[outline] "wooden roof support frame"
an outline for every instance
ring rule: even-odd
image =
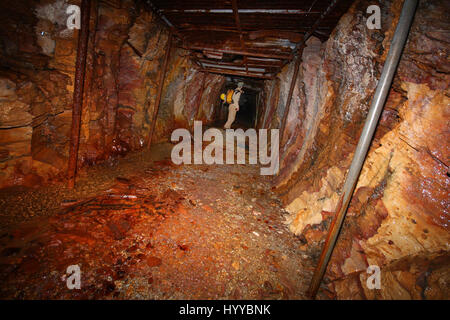
[[[281,145],[284,145],[284,133],[288,115],[289,113],[292,97],[298,75],[301,62],[301,53],[295,58],[295,62],[293,75],[291,81],[289,90],[286,104],[282,120],[281,127],[281,140],[280,138]]]
[[[282,60],[290,60],[294,57],[293,56],[292,54],[281,54],[273,53],[257,52],[253,52],[246,50],[226,49],[206,47],[196,46],[192,46],[182,45],[181,47],[188,50],[195,50],[204,51],[219,52],[228,54],[232,54],[253,57],[258,57],[275,59]]]
[[[196,4],[172,2],[168,4],[160,0],[146,0],[147,5],[172,29],[174,34],[183,41],[177,46],[195,53],[190,57],[196,68],[204,69],[207,62],[199,55],[195,55],[196,51],[215,53],[220,57],[220,53],[243,56],[241,60],[246,72],[258,63],[251,61],[254,57],[278,59],[281,65],[276,72],[280,72],[281,68],[298,56],[301,46],[311,35],[315,34],[322,39],[329,33],[333,26],[329,24],[338,16],[329,17],[332,10],[336,8],[337,0],[323,1],[315,1],[305,9],[289,8],[282,8],[277,5],[273,8],[238,8],[245,5],[237,0],[231,0],[219,8],[213,4]],[[296,25],[286,24],[288,19],[280,18],[280,24],[275,23],[271,28],[266,30],[266,24],[262,23],[258,30],[254,30],[256,25],[243,25],[241,19],[245,14],[249,14],[249,18],[254,19],[253,15],[266,15],[275,14],[294,17],[295,15],[308,17],[304,25]],[[192,35],[189,31],[211,31],[224,32],[219,38],[229,39],[223,45],[213,41],[206,41],[202,38],[195,40],[196,34]],[[258,45],[253,49],[254,40],[265,37],[280,39],[285,39],[292,43],[297,43],[295,49],[282,43],[275,44],[273,48],[267,47],[268,42],[264,39],[262,48]],[[213,12],[226,17],[226,21],[222,23],[208,20]],[[232,33],[239,35],[239,42],[234,43],[232,37]],[[208,56],[209,60],[217,59],[224,61],[228,60]],[[156,1],[163,8],[161,9],[151,3]],[[316,3],[320,4],[320,9],[313,10]],[[166,18],[175,19],[173,24]],[[270,68],[270,72],[264,73],[273,73],[275,68]],[[310,15],[316,15],[316,19],[309,17]],[[326,33],[319,33],[323,28]],[[339,16],[342,10],[339,5]],[[340,2],[349,2],[349,0],[344,0]],[[195,41],[191,41],[193,36]]]
[[[390,44],[389,49],[371,104],[353,156],[352,161],[345,178],[345,181],[341,189],[341,194],[331,223],[316,267],[308,289],[307,294],[311,299],[315,299],[324,275],[336,244],[339,238],[339,234],[343,225],[349,204],[354,192],[379,120],[393,81],[394,76],[400,60],[414,17],[418,0],[406,0],[403,4],[402,10],[392,39]]]
[[[297,9],[239,9],[239,13],[258,13],[279,14],[283,14],[287,15],[292,14],[299,15],[303,14],[305,15],[314,14],[320,14],[323,12],[314,12]],[[161,12],[170,13],[179,13],[183,14],[190,13],[205,13],[210,14],[217,13],[224,14],[234,12],[229,9],[162,9]]]
[[[250,63],[253,67],[258,67],[255,63],[251,63],[248,61],[250,57],[258,58],[266,58],[279,60],[281,67],[285,64],[286,60],[289,61],[294,57],[292,54],[284,54],[255,51],[253,52],[248,50],[245,44],[244,37],[246,33],[242,29],[240,22],[238,5],[237,0],[232,0],[232,10],[235,20],[237,30],[224,28],[223,31],[227,31],[239,33],[241,50],[216,48],[206,48],[198,46],[189,46],[184,44],[179,47],[184,49],[193,51],[197,50],[239,55],[243,55],[243,66],[245,66],[245,73],[234,70],[221,70],[220,68],[208,69],[203,65],[202,61],[193,55],[191,55],[191,58],[196,65],[200,67],[200,70],[213,73],[235,75],[253,77],[265,79],[273,79],[273,76],[264,74],[252,73],[248,71]],[[153,12],[163,21],[167,24],[172,33],[182,40],[184,40],[182,34],[183,29],[179,30],[164,16],[163,11],[158,9],[150,0],[145,1]],[[218,32],[222,28],[217,28]],[[269,65],[271,70],[274,68]],[[279,72],[279,68],[276,70]]]
[[[298,76],[299,69],[301,62],[301,56],[303,52],[304,47],[306,46],[306,42],[311,36],[315,31],[322,21],[332,10],[337,4],[339,0],[333,0],[330,4],[316,21],[311,28],[305,35],[304,39],[296,45],[296,50],[295,55],[297,56],[296,59],[293,76],[291,80],[289,91],[281,125],[281,138],[280,140],[283,145],[284,133],[292,99],[293,90],[294,90]]]
[[[263,73],[278,74],[285,63],[280,62],[279,64],[274,64],[264,63],[264,62],[260,64],[256,63],[249,59],[247,59],[248,70],[246,71],[250,72]],[[198,59],[202,64],[203,68],[209,67],[210,68],[214,68],[231,70],[242,71],[238,69],[232,69],[235,68],[244,68],[245,66],[243,61],[232,62],[220,61],[214,62],[210,60],[204,59]],[[252,70],[252,68],[263,69],[261,70]]]
[[[149,0],[146,1],[146,2],[150,8],[160,19],[166,23],[170,30],[171,28],[173,32],[176,33],[176,29],[173,25],[157,7]]]
[[[279,35],[283,38],[287,38],[288,39],[293,38],[297,38],[297,41],[292,40],[292,42],[298,42],[302,39],[298,39],[299,37],[303,38],[303,33],[307,33],[310,29],[310,28],[292,30],[276,29],[243,30],[241,25],[242,32],[234,28],[228,27],[223,27],[208,25],[202,26],[188,26],[177,29],[180,33],[194,31],[211,31],[220,32],[237,33],[241,33],[249,36],[250,40],[254,40],[258,38],[259,34],[271,36]]]
[[[242,71],[233,70],[229,70],[214,68],[205,68],[200,71],[207,72],[218,74],[236,75],[237,76],[250,77],[264,79],[273,79],[274,77],[272,76],[260,73],[254,73]]]

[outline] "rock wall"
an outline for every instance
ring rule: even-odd
[[[66,9],[69,4],[81,5],[79,0],[42,0],[34,1],[1,2],[0,8],[0,188],[13,185],[33,186],[65,179],[67,166],[69,138],[78,31],[68,29]],[[140,1],[123,0],[111,2],[92,1],[89,42],[83,102],[81,136],[79,152],[79,167],[98,163],[143,148],[147,143],[152,116],[154,112],[160,71],[168,39],[168,30],[154,15],[145,9]],[[220,103],[218,96],[226,78],[214,75],[206,75],[203,96],[199,99],[200,85],[203,75],[194,69],[185,51],[177,50],[174,42],[165,80],[162,99],[153,138],[157,141],[168,140],[174,127],[191,127],[194,118],[208,122],[213,121],[217,107]]]
[[[450,25],[445,17],[449,12],[449,3],[444,1],[421,1],[391,90],[349,208],[346,220],[325,277],[326,291],[321,291],[321,297],[385,299],[423,299],[448,298],[450,277],[449,186],[448,166],[450,153],[449,144],[449,51]],[[289,214],[287,220],[290,229],[304,241],[305,245],[301,248],[314,256],[319,256],[348,169],[382,69],[402,6],[402,0],[380,1],[382,30],[369,30],[366,26],[366,8],[373,2],[361,1],[356,2],[343,17],[327,42],[322,44],[317,39],[311,38],[303,53],[301,67],[286,126],[285,143],[281,143],[281,170],[274,182]],[[366,271],[369,264],[381,267],[381,289],[369,291],[366,281],[369,275]],[[267,89],[272,85],[275,90],[264,93],[268,96],[287,95],[288,88],[267,83]],[[266,119],[275,113],[272,106],[266,112]],[[279,81],[285,81],[281,73]]]

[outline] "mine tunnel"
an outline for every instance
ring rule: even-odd
[[[450,290],[449,141],[450,2],[443,0],[300,0],[211,0],[20,0],[0,4],[0,299],[230,299],[235,300],[448,299]]]

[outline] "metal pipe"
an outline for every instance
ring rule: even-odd
[[[155,125],[156,125],[157,116],[159,109],[164,83],[165,75],[169,58],[172,41],[173,36],[172,31],[169,31],[168,41],[162,67],[161,68],[161,72],[160,72],[158,89],[156,98],[155,103],[155,109],[151,120],[149,134],[148,147],[150,150],[153,133]]]
[[[334,248],[347,211],[348,206],[363,165],[381,113],[392,83],[393,78],[401,56],[413,19],[418,0],[405,0],[392,42],[377,86],[368,115],[366,120],[350,167],[343,187],[341,196],[336,209],[336,213],[332,222],[317,266],[309,288],[308,293],[311,298],[315,298]]]
[[[75,76],[74,81],[73,106],[72,111],[72,121],[69,146],[68,175],[68,188],[71,189],[74,187],[77,168],[78,154],[80,136],[81,120],[85,71],[88,43],[89,30],[90,12],[90,0],[82,0],[81,7],[81,24],[78,39]]]
[[[147,3],[156,15],[162,19],[160,20],[162,20],[168,25],[170,29],[174,28],[174,25],[166,18],[164,14],[162,14],[162,10],[159,10],[152,2],[148,0]]]
[[[301,43],[297,44],[297,48],[299,48],[304,45],[309,38],[315,31],[324,18],[334,9],[337,4],[339,0],[333,0],[325,10],[315,22],[311,28],[305,35],[303,40]]]

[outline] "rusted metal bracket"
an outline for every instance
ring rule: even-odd
[[[297,44],[294,52],[295,60],[296,59],[293,76],[291,82],[287,100],[282,120],[281,127],[281,141],[283,144],[284,134],[284,130],[286,126],[287,119],[290,109],[293,91],[296,84],[300,63],[301,65],[301,58],[303,50],[306,45],[306,41],[311,37],[325,17],[334,9],[337,4],[339,0],[333,0],[320,16],[315,22],[311,28],[305,35],[302,41]]]

